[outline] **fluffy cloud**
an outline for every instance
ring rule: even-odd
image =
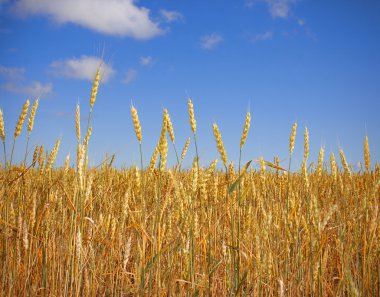
[[[295,1],[291,0],[267,0],[269,6],[269,10],[272,17],[275,18],[287,18],[289,14],[290,10],[290,5]]]
[[[161,9],[160,12],[161,17],[167,22],[170,23],[175,21],[182,20],[184,19],[183,15],[180,12],[176,11],[171,11],[163,9]]]
[[[201,39],[201,47],[205,49],[212,49],[216,47],[222,42],[223,42],[223,38],[220,34],[216,33],[211,33],[213,34],[203,36]]]
[[[98,68],[102,63],[102,67],[101,78],[102,82],[106,82],[114,75],[115,71],[112,66],[103,62],[100,58],[92,56],[81,56],[83,57],[55,61],[50,64],[50,69],[55,75],[69,78],[92,81],[94,78]]]
[[[253,7],[256,2],[266,2],[268,6],[269,12],[273,18],[288,18],[289,15],[291,10],[291,6],[298,0],[245,0],[245,5],[248,7]]]
[[[17,84],[12,82],[1,85],[0,88],[9,92],[18,93],[18,94],[22,94],[33,97],[42,97],[47,95],[51,93],[53,89],[53,84],[49,83],[44,84],[38,81],[35,81],[28,85]]]
[[[127,85],[129,84],[137,78],[137,71],[133,69],[129,69],[126,74],[122,82]]]
[[[24,78],[25,70],[24,68],[6,67],[2,65],[0,65],[0,76],[2,76],[8,79],[14,80],[17,79],[22,79]]]
[[[151,64],[152,64],[153,60],[154,59],[150,56],[142,56],[141,58],[140,56],[139,63],[140,61],[140,65],[147,66]]]
[[[261,34],[258,34],[251,37],[251,42],[254,43],[261,41],[264,41],[269,40],[273,38],[273,32],[269,31],[265,32]]]
[[[45,15],[54,21],[60,24],[71,23],[77,24],[104,34],[132,37],[138,39],[148,39],[164,33],[157,23],[151,20],[149,15],[150,11],[144,7],[138,7],[133,0],[34,0],[17,0],[13,7],[13,11],[22,16],[35,15]]]

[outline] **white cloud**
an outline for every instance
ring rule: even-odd
[[[286,18],[289,16],[290,12],[291,6],[296,0],[266,0],[267,4],[268,3],[270,15],[274,18]]]
[[[170,23],[176,21],[185,19],[184,18],[184,17],[180,12],[176,11],[171,11],[163,9],[161,9],[160,12],[161,17],[167,22]]]
[[[264,41],[269,40],[273,38],[273,32],[269,31],[263,33],[262,34],[258,34],[252,37],[251,38],[251,42],[254,43],[261,41]]]
[[[250,8],[253,7],[256,2],[266,2],[268,6],[269,12],[273,18],[288,18],[291,11],[291,6],[296,2],[300,0],[245,0],[245,6]]]
[[[151,56],[141,56],[139,60],[141,65],[146,66],[150,65],[151,63],[152,65],[153,59]]]
[[[47,95],[51,93],[53,89],[53,87],[52,83],[48,83],[44,84],[38,81],[33,81],[32,83],[28,85],[24,85],[12,83],[7,83],[0,86],[0,88],[13,93],[24,94],[33,97],[42,97]]]
[[[2,76],[8,79],[14,80],[17,79],[23,79],[24,77],[25,72],[25,68],[6,67],[2,65],[0,65],[0,76]]]
[[[149,15],[150,11],[144,7],[138,7],[133,0],[33,0],[18,0],[13,7],[13,11],[22,16],[35,15],[45,15],[54,21],[60,24],[71,23],[77,24],[104,34],[122,36],[127,36],[139,39],[148,39],[164,33],[157,23],[151,20]]]
[[[203,36],[201,39],[201,47],[205,49],[212,49],[216,47],[222,42],[223,42],[223,38],[220,34],[216,33],[211,33],[213,34]]]
[[[298,25],[302,27],[305,25],[305,20],[301,19],[298,20]]]
[[[126,74],[123,80],[123,83],[127,85],[129,84],[137,78],[137,71],[133,69],[129,69]]]
[[[115,74],[115,70],[113,69],[111,65],[107,64],[100,58],[92,56],[81,56],[83,57],[55,61],[50,64],[50,68],[55,75],[70,78],[93,81],[98,68],[102,63],[102,67],[101,78],[102,82],[106,82]]]

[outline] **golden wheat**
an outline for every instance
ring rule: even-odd
[[[364,153],[365,167],[368,172],[370,168],[370,153],[369,146],[368,137],[366,134],[364,144]]]
[[[33,128],[34,122],[35,117],[37,108],[39,103],[39,99],[37,98],[34,102],[33,106],[32,107],[28,121],[28,134],[29,136]]]
[[[292,155],[294,148],[296,135],[297,123],[295,122],[292,127],[291,136],[290,134],[289,149],[290,155]]]
[[[19,135],[21,133],[22,127],[26,118],[28,112],[29,104],[31,103],[27,99],[23,106],[21,114],[20,114],[18,122],[17,122],[14,134],[14,139],[16,139]]]
[[[218,150],[224,165],[227,169],[227,156],[222,139],[222,137],[218,127],[216,123],[214,123],[213,126],[213,131],[214,135],[217,145]]]
[[[132,104],[131,108],[131,112],[134,126],[136,136],[139,143],[141,144],[142,140],[142,136],[141,127],[138,115],[138,113],[135,107]]]
[[[3,112],[0,108],[0,136],[3,142],[5,142],[5,132],[4,123]]]
[[[245,123],[243,131],[240,142],[240,149],[242,149],[246,141],[249,129],[250,128],[251,116],[250,112],[247,112],[246,119],[245,118]]]

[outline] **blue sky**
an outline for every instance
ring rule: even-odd
[[[287,165],[289,135],[294,120],[298,123],[294,162],[297,167],[302,159],[304,126],[308,127],[310,135],[310,161],[316,160],[321,145],[325,147],[325,161],[332,151],[337,155],[340,147],[344,149],[348,161],[355,166],[363,159],[363,144],[365,133],[369,135],[372,163],[380,160],[379,113],[380,105],[380,2],[373,0],[316,1],[302,0],[135,1],[129,0],[24,0],[14,1],[0,0],[0,107],[4,113],[8,151],[10,150],[14,130],[22,105],[27,98],[41,97],[30,145],[43,145],[50,151],[59,136],[62,140],[56,163],[61,164],[69,152],[74,162],[76,151],[75,124],[75,105],[80,101],[82,118],[82,130],[85,130],[91,85],[100,57],[105,59],[105,71],[93,112],[93,134],[90,141],[90,164],[98,164],[107,153],[116,153],[116,162],[119,166],[139,163],[139,152],[130,115],[131,101],[138,110],[142,125],[144,158],[147,163],[159,137],[163,107],[167,108],[173,121],[177,147],[179,151],[191,133],[188,121],[187,94],[193,99],[197,123],[197,135],[201,161],[206,165],[218,156],[212,132],[212,122],[216,122],[220,128],[229,159],[237,163],[240,137],[246,113],[250,109],[252,116],[252,124],[243,155],[244,161],[262,156],[269,161],[276,155]],[[16,161],[21,159],[25,150],[26,133],[25,128],[16,143]],[[189,165],[194,152],[192,145],[184,164]],[[173,165],[175,157],[170,145],[169,160]]]

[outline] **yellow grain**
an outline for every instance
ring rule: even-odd
[[[77,103],[76,108],[76,132],[77,142],[79,143],[81,138],[81,134],[80,121],[80,108],[79,103]]]
[[[32,107],[30,115],[28,121],[28,134],[29,136],[33,128],[34,122],[35,117],[37,108],[39,103],[39,99],[36,99]]]
[[[189,116],[191,129],[194,135],[195,133],[196,135],[196,122],[194,113],[194,109],[193,104],[189,96],[188,100],[188,104]]]
[[[14,139],[16,139],[19,135],[21,133],[22,127],[26,118],[28,112],[29,104],[31,103],[27,99],[23,106],[22,111],[19,117],[19,119],[16,126],[14,134]]]
[[[217,145],[218,150],[224,165],[227,169],[227,156],[225,148],[223,144],[222,137],[218,127],[216,123],[214,123],[213,126],[213,131],[214,135]]]
[[[139,143],[141,144],[142,140],[142,136],[141,127],[138,115],[138,113],[135,107],[132,104],[131,109],[132,118],[133,122],[135,131],[135,133]]]
[[[95,76],[95,78],[93,82],[91,93],[90,104],[90,109],[92,109],[96,100],[100,80],[100,76],[101,68],[102,65],[100,65],[97,70],[97,72]]]
[[[251,116],[250,112],[247,112],[246,119],[245,118],[245,123],[243,131],[240,142],[240,149],[242,149],[246,141],[248,133],[250,126]]]
[[[0,136],[3,142],[5,142],[5,130],[4,125],[3,112],[0,108]]]
[[[292,129],[290,137],[289,147],[290,155],[292,155],[294,149],[296,133],[297,125],[297,123],[295,122],[292,127]]]
[[[189,137],[186,142],[184,146],[181,154],[181,158],[182,160],[184,159],[188,149],[190,142],[190,137]]]
[[[364,142],[364,157],[366,170],[369,171],[370,169],[370,151],[369,146],[368,137],[366,134]]]

